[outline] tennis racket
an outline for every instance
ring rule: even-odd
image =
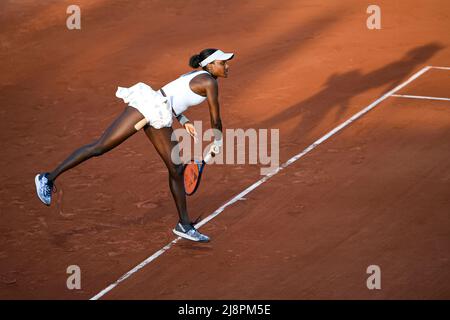
[[[185,191],[186,195],[190,196],[194,194],[198,188],[200,183],[203,171],[206,164],[215,155],[212,153],[208,153],[203,160],[199,161],[200,160],[193,160],[187,164],[185,164],[183,173],[184,179],[184,183]]]

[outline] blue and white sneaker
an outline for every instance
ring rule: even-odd
[[[197,242],[209,242],[210,238],[207,236],[200,233],[194,226],[190,225],[183,225],[179,222],[173,230],[174,234],[186,239]]]
[[[37,174],[35,177],[35,182],[37,195],[42,202],[46,205],[49,206],[51,202],[51,198],[54,185],[52,181],[47,180],[48,173],[43,173],[41,174]]]

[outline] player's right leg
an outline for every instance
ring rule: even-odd
[[[99,156],[113,149],[135,133],[137,132],[134,125],[145,117],[135,108],[127,106],[123,112],[104,132],[101,137],[92,143],[83,146],[75,151],[52,171],[36,175],[35,180],[37,194],[40,200],[46,205],[50,205],[51,201],[51,196],[54,182],[57,177],[64,172],[72,168],[93,157]]]

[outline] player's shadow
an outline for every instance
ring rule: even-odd
[[[425,45],[417,47],[409,51],[400,59],[373,71],[365,74],[359,69],[352,70],[344,73],[336,73],[330,76],[321,90],[312,96],[304,100],[261,122],[255,123],[253,127],[268,128],[281,128],[286,121],[299,117],[301,118],[294,130],[296,135],[306,135],[311,132],[322,119],[331,112],[335,113],[334,122],[341,121],[347,109],[352,98],[371,89],[386,86],[385,92],[390,91],[401,83],[415,71],[440,50],[445,47],[438,43],[430,43]]]

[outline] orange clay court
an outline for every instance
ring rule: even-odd
[[[381,10],[381,30],[369,30],[366,25],[368,2],[356,0],[334,1],[304,0],[268,1],[128,1],[80,0],[81,30],[66,29],[67,8],[73,1],[48,1],[19,0],[0,3],[0,97],[1,107],[0,274],[0,299],[450,299],[450,68],[450,2],[408,0],[376,1]],[[39,170],[52,168],[75,148],[96,139],[125,106],[114,94],[117,87],[144,81],[156,89],[189,70],[188,59],[193,54],[211,46],[237,54],[230,64],[229,79],[221,79],[220,104],[224,128],[280,129],[280,170],[267,180],[260,173],[260,164],[209,165],[196,196],[187,199],[191,219],[205,219],[222,208],[222,212],[200,227],[213,241],[204,245],[176,239],[171,231],[178,218],[167,181],[167,169],[145,135],[141,131],[111,152],[68,171],[57,182],[58,191],[51,207],[44,206],[35,195],[34,176]],[[67,267],[75,264],[81,268],[81,290],[67,290]],[[369,290],[366,285],[369,265],[381,267],[381,289]],[[189,119],[200,120],[209,128],[208,107],[205,103],[188,111]],[[368,107],[367,111],[336,132],[331,131]],[[243,195],[238,196],[263,178],[264,182]],[[288,165],[287,160],[302,155]]]

